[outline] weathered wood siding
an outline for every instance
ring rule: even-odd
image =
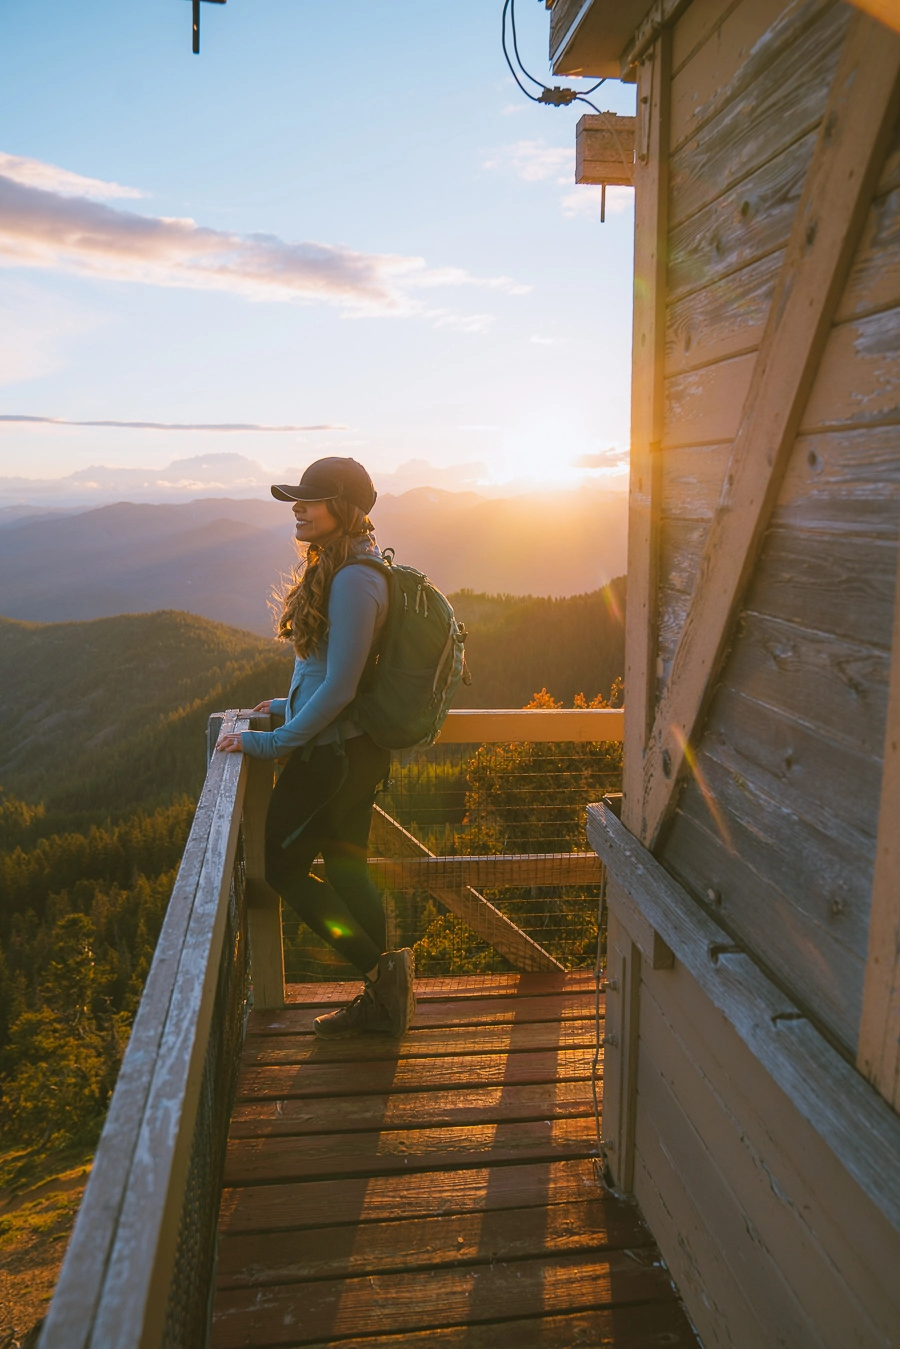
[[[889,683],[900,505],[900,134],[896,134],[878,182],[718,683],[693,744],[689,779],[655,857],[724,930],[724,951],[767,974],[801,1023],[847,1073],[856,1060],[867,951]],[[633,452],[629,568],[639,598],[629,608],[623,825],[645,843],[647,766],[645,720],[656,720],[688,612],[797,212],[853,10],[841,0],[692,0],[656,50],[664,55],[652,76],[639,64],[638,83],[668,95],[657,125],[664,149],[636,167],[637,259],[652,254],[651,225],[668,241],[662,426],[652,435],[652,332],[644,316],[649,272],[637,273],[635,368],[639,430]],[[829,1111],[802,1114],[800,1096],[718,1009],[694,964],[654,956],[666,932],[608,861],[610,914],[603,1130],[612,1177],[637,1196],[707,1349],[889,1349],[900,1344],[900,1238],[878,1184],[864,1185],[828,1129]],[[669,180],[661,208],[640,185]],[[866,1151],[872,1122],[860,1108],[858,1142]]]
[[[641,968],[640,1031],[635,1090],[634,1190],[707,1349],[892,1349],[900,1332],[900,1282],[897,1278],[900,1237],[835,1158],[834,1154],[776,1086],[759,1062],[678,961],[670,972]],[[616,1015],[607,997],[608,1026]]]
[[[697,752],[697,770],[684,793],[661,855],[666,864],[758,957],[849,1055],[855,1052],[860,1016],[880,784],[900,500],[900,137],[885,166],[798,436],[741,622]],[[694,0],[673,34],[666,357],[666,406],[662,456],[658,686],[664,688],[747,390],[777,277],[852,8],[839,1]]]

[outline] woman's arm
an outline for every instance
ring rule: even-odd
[[[384,576],[367,566],[351,565],[338,572],[332,581],[328,610],[329,621],[326,674],[323,682],[294,718],[274,732],[244,732],[241,737],[243,751],[257,757],[274,759],[303,745],[332,723],[353,700],[370,653],[379,612],[387,602],[387,583]]]

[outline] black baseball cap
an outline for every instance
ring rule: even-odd
[[[377,493],[366,469],[356,459],[340,457],[327,457],[314,462],[303,473],[300,483],[295,486],[286,484],[272,485],[271,492],[276,499],[284,501],[324,501],[340,496],[368,515],[377,498]]]

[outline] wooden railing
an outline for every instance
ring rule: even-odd
[[[58,1284],[39,1342],[41,1349],[198,1349],[206,1343],[215,1265],[215,1235],[224,1156],[250,990],[257,1008],[284,1005],[284,975],[280,902],[264,880],[264,820],[273,777],[271,764],[234,755],[210,754],[209,768]],[[376,809],[373,831],[374,866],[387,886],[423,889],[460,916],[519,969],[559,969],[557,962],[479,893],[475,886],[526,885],[597,882],[600,872],[594,853],[437,857],[382,810]],[[622,711],[592,709],[571,711],[465,711],[449,714],[441,743],[622,740]],[[249,729],[251,714],[233,710],[211,720],[211,744],[221,729]],[[253,718],[253,728],[267,729],[268,719]]]

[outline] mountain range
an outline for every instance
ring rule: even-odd
[[[17,506],[0,511],[0,612],[7,617],[47,623],[166,609],[182,610],[263,635],[273,632],[268,600],[273,587],[296,561],[290,508],[273,500],[203,497],[180,505],[120,502],[86,510],[46,510]],[[372,513],[380,545],[394,547],[398,559],[424,570],[440,589],[558,597],[594,591],[624,571],[626,523],[625,496],[597,490],[488,499],[477,493],[417,488],[397,496],[381,495]]]
[[[200,495],[226,495],[236,498],[268,496],[270,482],[299,482],[303,469],[294,465],[274,471],[247,457],[233,452],[216,452],[174,460],[162,468],[122,467],[96,464],[57,478],[0,477],[0,517],[11,507],[33,509],[84,509],[123,500],[158,502],[186,502]],[[373,471],[376,489],[383,494],[400,495],[417,487],[428,486],[449,490],[477,490],[487,496],[511,495],[530,488],[524,480],[517,485],[491,483],[488,467],[482,462],[463,462],[439,467],[419,458],[405,461],[392,471]],[[0,425],[10,418],[0,415]],[[613,459],[622,457],[611,451]]]

